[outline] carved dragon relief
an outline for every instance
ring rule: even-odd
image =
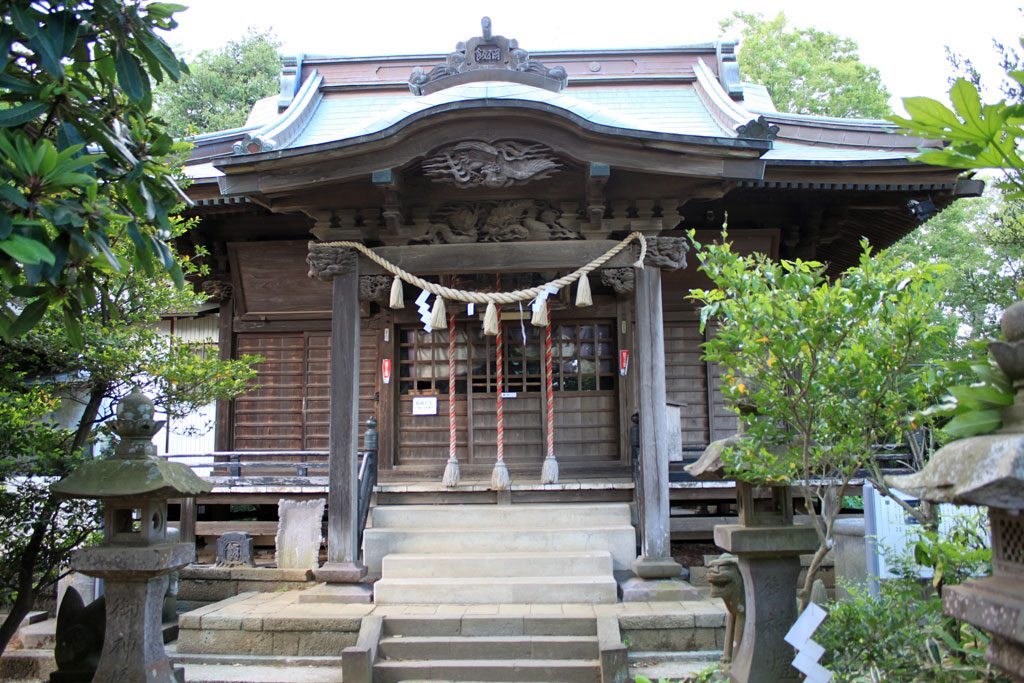
[[[438,154],[423,161],[421,166],[424,173],[436,182],[453,183],[461,189],[478,187],[497,188],[509,187],[547,178],[553,173],[557,172],[561,166],[555,159],[552,150],[544,145],[513,141],[498,142],[492,145],[481,141],[465,141],[442,150]]]
[[[575,217],[564,215],[562,211],[547,203],[528,199],[492,202],[446,204],[431,215],[429,221],[417,227],[416,233],[409,239],[409,244],[447,244],[485,242],[575,240],[584,239],[577,226]]]

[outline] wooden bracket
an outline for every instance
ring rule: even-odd
[[[601,228],[607,205],[605,194],[605,187],[610,177],[610,165],[591,162],[588,167],[586,181],[586,209],[592,229],[597,230]]]
[[[391,169],[384,169],[372,172],[372,183],[383,193],[382,217],[386,226],[390,230],[397,230],[404,224],[404,209],[402,199],[402,188],[401,177]]]

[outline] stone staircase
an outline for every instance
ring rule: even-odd
[[[35,681],[48,679],[50,673],[56,669],[53,650],[55,642],[55,628],[56,620],[48,618],[45,612],[34,611],[29,613],[23,621],[0,659],[0,681]]]
[[[563,505],[525,504],[512,505],[380,506],[373,510],[372,525],[364,533],[364,556],[370,574],[381,577],[374,586],[374,602],[379,605],[392,604],[615,603],[618,589],[612,570],[624,570],[635,557],[635,535],[627,503]]]
[[[547,681],[600,683],[604,681],[624,681],[626,677],[626,648],[621,642],[617,619],[581,615],[467,615],[391,616],[364,619],[358,645],[343,652],[344,681],[354,683],[371,680],[375,683],[396,683],[400,681]]]

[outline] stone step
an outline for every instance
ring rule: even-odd
[[[612,575],[612,560],[610,552],[603,551],[491,553],[472,553],[445,555],[437,554],[391,554],[384,557],[382,563],[382,574],[386,579],[409,578],[503,577],[524,576],[544,577],[553,576],[585,576]]]
[[[10,649],[5,651],[0,659],[0,681],[25,681],[48,680],[50,673],[56,670],[56,666],[53,649]]]
[[[625,570],[636,557],[634,528],[628,525],[583,527],[571,529],[553,529],[545,527],[519,527],[506,525],[490,529],[444,528],[381,528],[367,529],[364,533],[364,551],[365,563],[370,574],[380,576],[382,569],[382,559],[389,554],[435,554],[549,552],[606,551],[612,554],[614,569]]]
[[[56,641],[56,619],[47,619],[21,626],[18,631],[12,643],[16,642],[19,648],[28,649],[53,649]]]
[[[563,659],[596,659],[599,655],[598,641],[595,636],[518,636],[406,637],[387,637],[380,641],[379,652],[382,659],[391,660],[534,659],[550,660]]]
[[[614,578],[609,574],[605,576],[573,577],[528,577],[436,578],[382,578],[374,584],[375,604],[481,604],[510,603],[549,604],[572,603],[611,604],[617,602],[618,586]]]
[[[389,615],[384,620],[384,636],[421,637],[537,636],[596,636],[596,619],[592,616],[578,616],[562,613],[553,615],[505,616],[494,614],[465,614],[451,617],[443,616]]]
[[[573,683],[596,683],[600,681],[600,664],[595,660],[441,660],[419,661],[385,661],[376,663],[373,668],[373,679],[375,683],[396,683],[413,680],[432,681],[522,681]]]
[[[242,664],[185,664],[185,679],[190,683],[336,683],[342,680],[342,666],[289,666]]]
[[[372,528],[498,528],[506,526],[529,527],[543,527],[551,529],[569,529],[581,527],[631,525],[630,507],[625,503],[606,503],[602,504],[573,504],[559,505],[537,504],[495,505],[400,505],[375,507],[372,514]]]

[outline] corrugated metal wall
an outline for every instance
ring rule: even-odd
[[[210,403],[184,419],[169,420],[167,425],[154,439],[160,454],[174,455],[179,454],[201,454],[212,453],[215,449],[215,404]],[[202,354],[218,354],[219,318],[217,313],[193,318],[173,318],[162,321],[160,330],[169,336],[170,343],[182,343],[195,344]],[[185,458],[176,460],[192,465],[212,462],[212,458]],[[204,476],[210,472],[201,468],[196,470],[198,475]]]

